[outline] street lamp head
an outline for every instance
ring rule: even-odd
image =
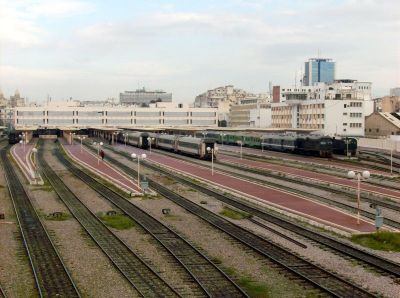
[[[364,179],[368,179],[370,176],[370,172],[366,170],[362,172],[362,176]]]
[[[209,152],[212,150],[210,149],[212,148],[208,147],[205,149]]]
[[[144,152],[142,155],[141,153],[141,158],[143,159],[147,158],[147,156]]]
[[[100,142],[99,145],[102,146],[103,146],[103,142]]]
[[[97,145],[97,142],[93,142],[93,145]]]
[[[33,148],[32,151],[33,153],[37,153],[38,149],[37,151],[37,148]]]
[[[355,178],[356,174],[354,171],[349,171],[348,174],[348,178],[352,179]]]
[[[21,144],[24,142],[21,140],[18,142]]]
[[[132,153],[131,156],[134,160],[137,156],[135,153]]]

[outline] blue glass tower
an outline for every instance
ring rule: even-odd
[[[306,62],[305,63],[305,73],[303,83],[305,86],[312,85],[317,82],[333,83],[335,76],[335,62],[331,59],[327,59],[313,58]]]

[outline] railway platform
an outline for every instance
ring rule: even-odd
[[[105,180],[115,185],[119,188],[128,193],[132,196],[142,195],[142,190],[138,186],[136,180],[123,174],[119,171],[113,167],[105,160],[103,160],[79,145],[74,144],[70,145],[63,141],[62,140],[62,145],[68,155],[76,162],[93,172],[94,172]]]
[[[218,160],[229,164],[235,164],[255,169],[275,171],[287,174],[291,176],[296,177],[304,178],[316,181],[325,182],[345,187],[349,187],[353,189],[357,189],[357,181],[348,179],[338,176],[334,176],[291,167],[287,166],[268,163],[246,159],[241,159],[237,157],[226,155],[220,153],[218,156]],[[362,190],[377,194],[382,195],[393,198],[400,201],[400,190],[386,188],[373,185],[365,183],[363,183]]]
[[[244,197],[273,207],[280,210],[305,218],[327,227],[351,233],[362,233],[375,231],[374,223],[361,218],[358,225],[356,215],[350,214],[339,210],[291,193],[279,190],[255,183],[217,171],[212,176],[210,168],[192,164],[188,162],[153,152],[147,156],[146,160],[153,163],[191,177],[224,189],[227,189]],[[117,150],[137,154],[148,153],[148,151],[129,146],[115,145]]]
[[[37,142],[31,141],[30,143],[24,144],[16,144],[12,147],[10,151],[12,156],[18,165],[22,172],[30,184],[43,185],[43,180],[38,171],[34,162],[35,157],[32,150],[35,146]]]

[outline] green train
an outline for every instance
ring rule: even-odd
[[[242,144],[245,147],[278,151],[296,153],[294,154],[316,155],[322,157],[328,157],[332,156],[332,153],[347,155],[347,149],[352,156],[355,156],[357,149],[357,140],[353,138],[348,138],[349,146],[343,146],[344,141],[326,136],[316,135],[298,135],[294,133],[279,134],[275,133],[266,134],[256,133],[224,132],[212,131],[205,131],[195,134],[199,137],[205,137],[213,139],[219,144],[236,145]]]

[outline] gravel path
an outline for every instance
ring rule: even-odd
[[[5,214],[5,219],[0,221],[0,284],[8,297],[37,297],[34,281],[34,279],[26,252],[24,247],[22,241],[11,199],[9,194],[4,175],[3,169],[0,165],[0,212]]]

